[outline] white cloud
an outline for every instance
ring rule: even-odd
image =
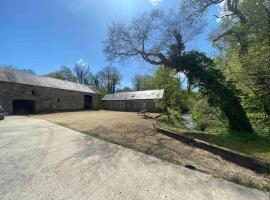
[[[75,63],[78,64],[79,64],[83,66],[88,66],[88,63],[83,60],[84,59],[80,59]]]
[[[222,2],[218,4],[218,13],[220,17],[223,16],[224,16],[229,15],[227,16],[230,17],[232,16],[229,16],[230,15],[233,13],[229,11],[227,5],[227,0],[226,0],[222,1]],[[238,4],[244,3],[243,2],[243,0],[239,0]],[[217,18],[217,22],[221,22],[221,18]]]
[[[220,16],[222,16],[228,13],[227,12],[226,10],[227,10],[226,4],[227,2],[225,1],[227,0],[223,1],[222,2],[218,4],[218,15]],[[216,18],[217,23],[218,22],[221,22],[221,18]]]
[[[153,6],[157,6],[162,0],[150,0],[150,1]]]
[[[79,59],[76,63],[83,63],[84,62],[83,59]]]

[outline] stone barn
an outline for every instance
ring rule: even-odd
[[[159,103],[164,97],[164,90],[149,90],[145,91],[123,92],[105,95],[101,100],[102,107],[103,109],[121,111],[132,111],[136,112],[142,110],[146,110],[150,112],[161,112],[164,110],[160,107]]]
[[[100,107],[99,103],[100,93],[93,88],[89,86],[67,81],[41,76],[33,75],[13,70],[4,69],[0,69],[0,103],[8,114],[29,114],[45,112],[68,111],[90,109],[97,109]]]

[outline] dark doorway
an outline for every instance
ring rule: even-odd
[[[92,96],[90,95],[85,95],[84,98],[84,109],[92,109],[93,108],[92,104],[93,104],[92,100]]]
[[[14,100],[13,103],[13,114],[21,115],[28,114],[34,114],[35,112],[35,101],[31,100]]]

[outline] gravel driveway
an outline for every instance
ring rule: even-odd
[[[269,193],[243,187],[236,184],[213,178],[205,174],[162,161],[158,159],[109,143],[105,142],[43,120],[27,118],[28,117],[9,117],[0,123],[0,199],[91,199],[98,200],[111,199],[115,200],[120,199],[126,200],[139,199],[173,199],[177,200],[182,199],[203,199],[207,200],[212,199],[219,199],[268,200]]]

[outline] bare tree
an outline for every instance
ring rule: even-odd
[[[105,42],[106,45],[104,51],[109,61],[118,59],[120,61],[127,61],[133,57],[141,58],[150,63],[155,65],[166,64],[167,62],[167,57],[165,56],[175,42],[180,40],[185,43],[191,40],[200,33],[202,32],[203,24],[191,18],[192,17],[186,18],[185,15],[173,10],[166,12],[162,10],[154,10],[148,13],[144,13],[140,18],[134,20],[131,24],[127,25],[119,23],[120,24],[113,24],[109,29],[108,38]]]
[[[99,72],[97,76],[99,81],[99,85],[102,87],[100,88],[106,91],[106,93],[114,93],[116,90],[117,85],[120,84],[120,83],[122,76],[118,70],[114,67],[113,66],[110,66],[106,67]]]
[[[90,70],[90,69],[89,65],[81,61],[80,61],[76,63],[74,67],[74,71],[78,81],[81,84],[89,84],[89,79],[91,75]]]

